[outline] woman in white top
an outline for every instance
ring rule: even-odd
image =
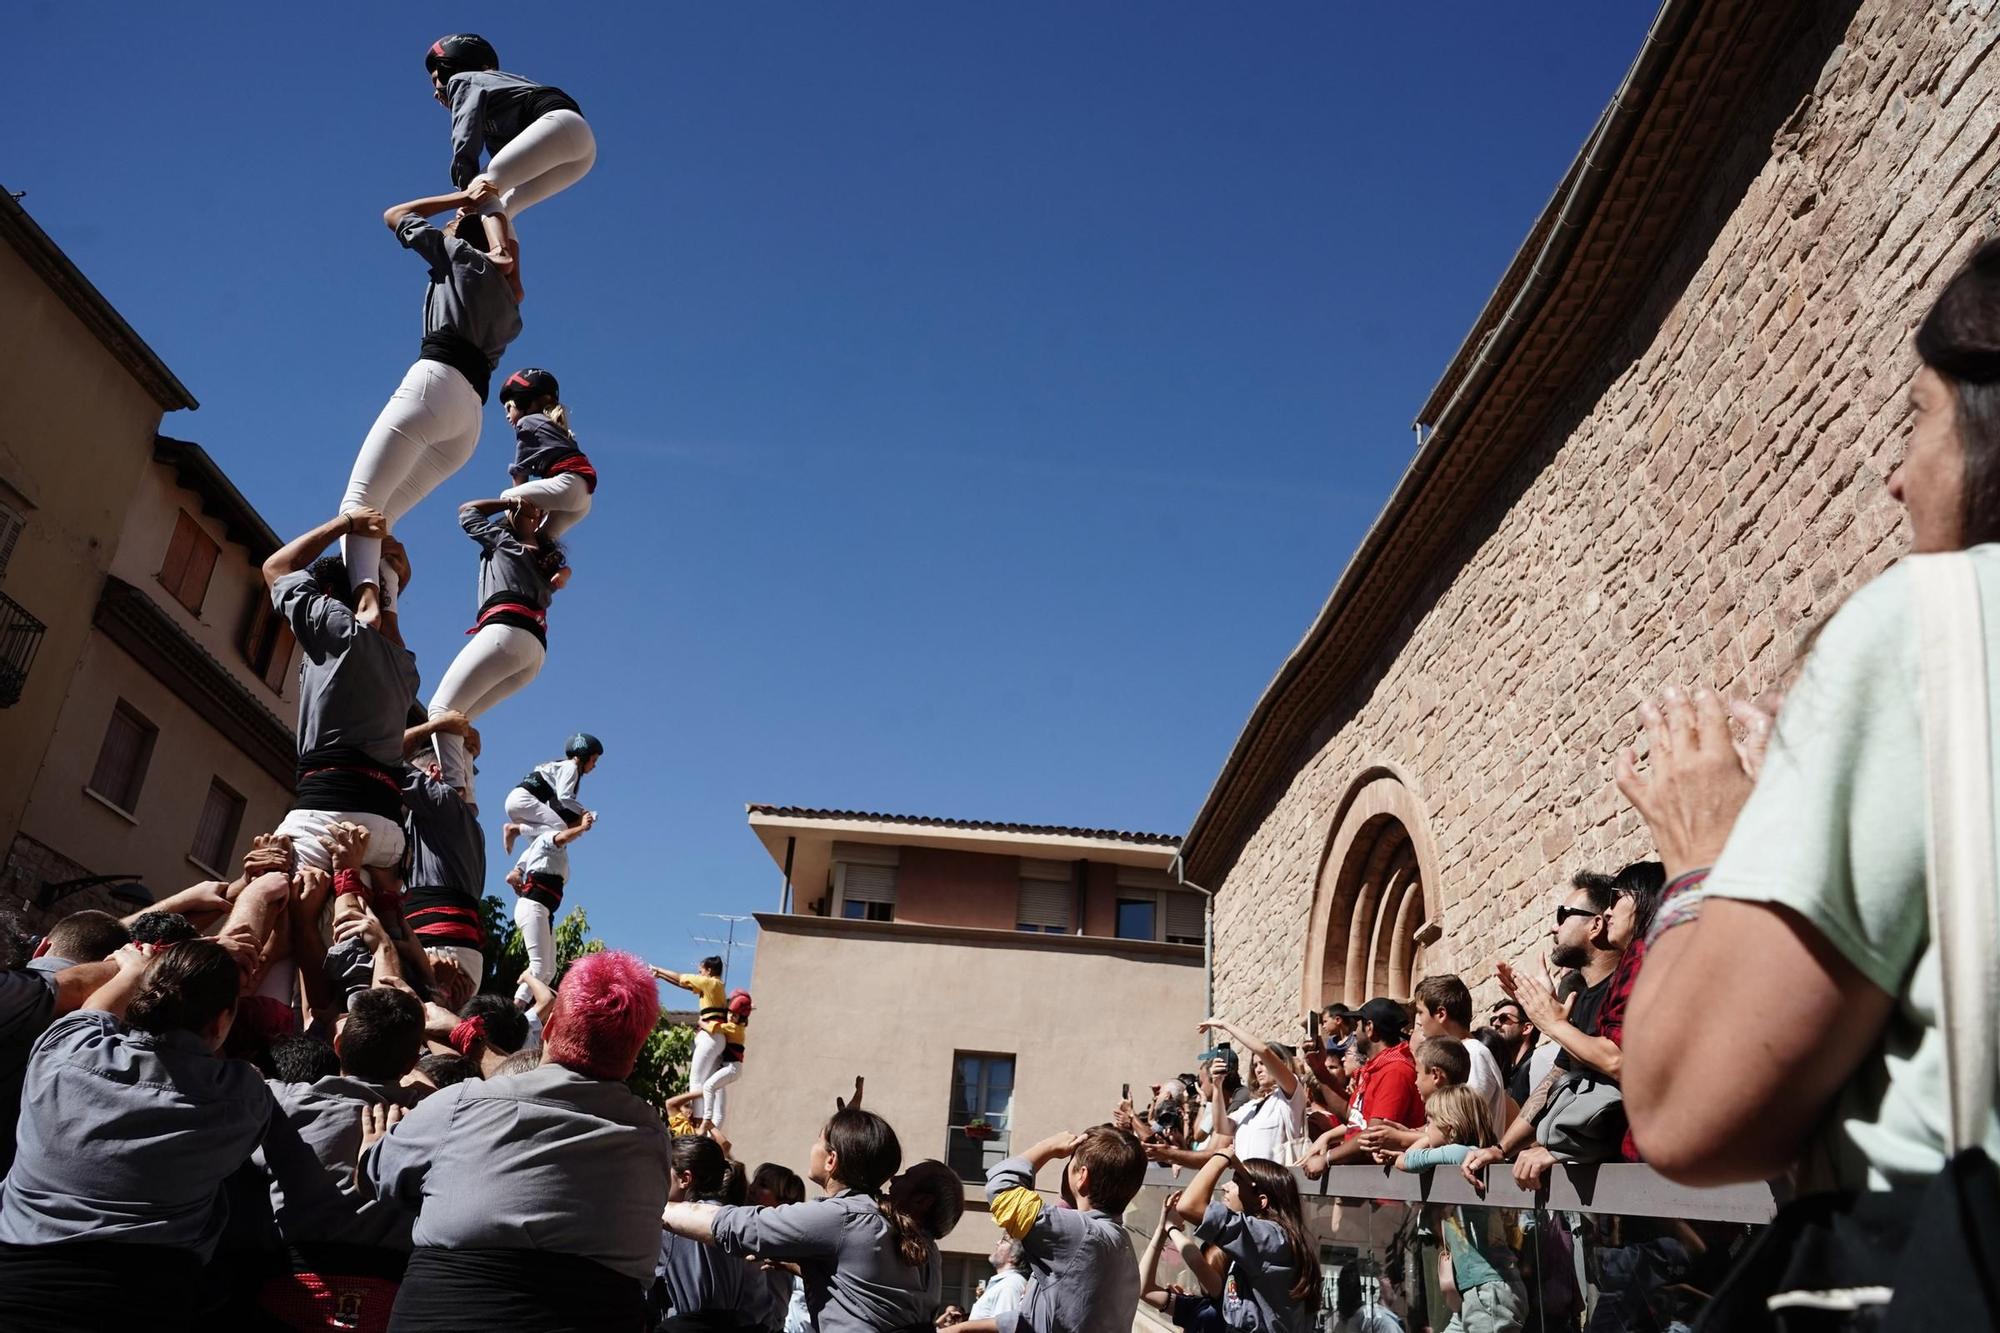
[[[1210,1018],[1200,1025],[1204,1031],[1212,1030],[1232,1039],[1251,1055],[1248,1099],[1228,1113],[1224,1128],[1211,1139],[1207,1153],[1230,1152],[1239,1160],[1260,1158],[1288,1165],[1298,1154],[1288,1152],[1288,1146],[1302,1139],[1307,1090],[1294,1069],[1291,1050],[1260,1039],[1219,1018]],[[1199,1160],[1187,1164],[1200,1166]]]
[[[1619,761],[1618,785],[1647,821],[1671,880],[1627,1015],[1623,1096],[1645,1160],[1673,1179],[1703,1185],[1773,1178],[1804,1156],[1809,1185],[1876,1191],[1925,1181],[1941,1170],[1948,1150],[1939,964],[1927,917],[1925,765],[1917,679],[1919,637],[1911,568],[1895,565],[1854,594],[1820,632],[1775,729],[1763,712],[1701,690],[1641,708],[1650,749],[1643,775],[1629,750]],[[2000,242],[1988,242],[1945,288],[1917,331],[1909,445],[1887,488],[1908,513],[1915,553],[1967,551],[1977,577],[1990,662],[2000,662]],[[1718,1025],[1689,1020],[1690,1014],[1754,1014],[1756,1022]],[[1983,1146],[2000,1158],[2000,1121],[1989,1118]],[[1742,752],[1731,742],[1730,713],[1751,733]]]

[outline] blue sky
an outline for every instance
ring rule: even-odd
[[[204,402],[163,429],[202,442],[286,536],[334,512],[359,440],[416,352],[423,272],[378,220],[390,203],[448,188],[448,116],[429,99],[421,54],[447,28],[470,25],[496,43],[506,68],[569,90],[593,123],[601,155],[591,176],[523,220],[526,331],[507,361],[555,369],[602,481],[593,514],[571,537],[577,580],[555,603],[549,662],[537,684],[486,718],[483,790],[495,837],[503,788],[578,727],[601,734],[610,753],[584,790],[604,822],[574,849],[574,894],[600,935],[673,967],[698,955],[699,913],[771,909],[781,877],[743,824],[746,800],[1184,832],[1261,689],[1303,631],[1412,454],[1411,419],[1621,77],[1652,13],[1640,4],[1369,6],[1280,2],[1261,5],[873,3],[594,7],[353,5],[330,9],[39,4],[15,8],[0,178]],[[474,610],[475,550],[453,524],[455,503],[501,489],[512,437],[495,402],[475,461],[399,527],[417,567],[404,611],[429,693]]]

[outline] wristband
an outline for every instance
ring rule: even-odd
[[[1691,891],[1703,884],[1712,871],[1712,867],[1705,866],[1683,872],[1667,884],[1662,891],[1662,903],[1670,900],[1680,893]]]
[[[1699,917],[1707,896],[1706,883],[1711,867],[1703,867],[1677,876],[1667,887],[1654,920],[1647,933],[1646,942],[1649,948],[1662,936],[1673,929],[1692,923]]]

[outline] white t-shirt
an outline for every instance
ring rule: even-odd
[[[1020,1306],[1027,1279],[1020,1271],[1011,1269],[998,1274],[990,1280],[968,1314],[968,1319],[977,1320],[994,1318],[1003,1313],[1015,1310]]]
[[[1289,1096],[1277,1090],[1267,1097],[1251,1099],[1229,1114],[1235,1142],[1233,1151],[1238,1160],[1261,1158],[1283,1164],[1282,1145],[1301,1136],[1307,1089],[1301,1080]]]
[[[1472,1063],[1467,1084],[1487,1101],[1494,1136],[1504,1135],[1507,1126],[1506,1109],[1507,1091],[1497,1061],[1483,1041],[1472,1036],[1461,1040]]]

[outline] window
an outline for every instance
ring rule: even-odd
[[[833,847],[835,900],[839,917],[852,920],[891,921],[895,919],[896,885],[899,849],[893,846],[836,842]]]
[[[1017,931],[1028,933],[1068,933],[1076,890],[1068,863],[1022,858],[1020,864],[1020,881],[1017,914]]]
[[[1151,895],[1141,898],[1121,895],[1116,904],[1115,934],[1117,938],[1132,940],[1157,940],[1156,929],[1158,901]]]
[[[158,576],[160,583],[191,613],[199,615],[219,551],[217,543],[204,531],[193,517],[183,510],[178,515],[175,530]]]
[[[1205,937],[1205,903],[1201,893],[1185,890],[1167,890],[1164,895],[1164,939],[1170,943],[1203,945]]]
[[[132,707],[121,699],[115,706],[88,787],[95,794],[129,815],[135,812],[158,730]]]
[[[198,822],[189,856],[201,868],[220,879],[233,859],[231,854],[237,837],[245,807],[245,799],[217,779],[212,782]]]
[[[8,564],[25,527],[25,517],[10,505],[0,501],[0,576],[4,576]]]
[[[947,1162],[964,1180],[983,1183],[988,1170],[1008,1158],[1015,1063],[1014,1055],[958,1052],[954,1055],[948,1127]]]
[[[253,596],[242,646],[245,659],[270,689],[281,695],[289,672],[296,640],[290,626],[274,609],[260,582]]]
[[[979,1284],[991,1279],[996,1271],[985,1256],[957,1255],[943,1255],[943,1304],[955,1304],[968,1313],[977,1299]]]

